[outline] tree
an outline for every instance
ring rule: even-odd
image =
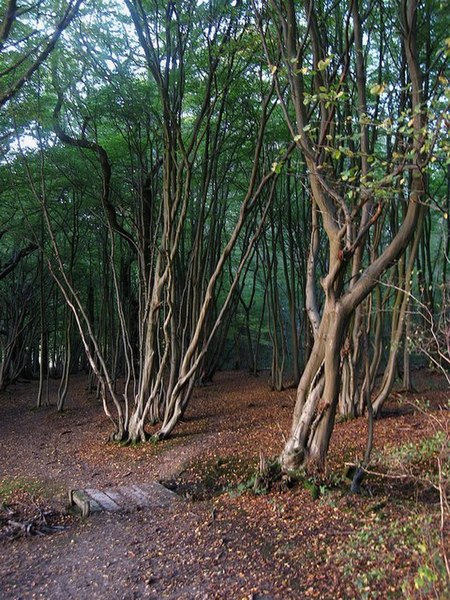
[[[50,14],[46,13],[43,21],[42,16],[44,2],[40,0],[36,2],[23,2],[18,4],[17,0],[3,0],[1,10],[3,17],[0,23],[0,81],[2,85],[2,91],[0,95],[0,108],[16,96],[22,88],[46,60],[54,49],[61,35],[75,17],[83,0],[71,0],[64,5],[59,16],[57,11],[50,10]],[[53,30],[50,29],[49,22],[53,22]]]
[[[220,250],[210,254],[210,265],[204,278],[205,261],[202,245],[206,224],[201,215],[213,214],[207,194],[216,167],[215,162],[220,146],[206,148],[202,140],[219,142],[226,135],[228,125],[224,119],[230,92],[236,82],[235,75],[244,66],[238,58],[236,42],[244,35],[246,20],[241,22],[241,2],[232,10],[221,2],[212,5],[205,10],[192,2],[169,2],[164,15],[160,15],[156,4],[150,21],[140,1],[126,1],[150,72],[159,91],[163,115],[164,141],[163,145],[162,232],[161,244],[157,254],[151,291],[145,299],[146,315],[144,334],[142,368],[135,408],[130,420],[129,433],[132,440],[145,439],[144,424],[149,411],[155,416],[159,416],[155,408],[162,404],[162,425],[156,437],[166,438],[183,415],[207,350],[231,300],[245,263],[257,238],[258,232],[250,238],[225,299],[215,321],[210,320],[217,287],[253,206],[258,203],[270,180],[277,178],[274,171],[261,177],[258,163],[264,140],[264,133],[270,111],[270,91],[264,100],[255,145],[253,164],[247,191],[240,205],[237,218]],[[210,160],[204,163],[202,203],[197,207],[200,217],[196,219],[196,231],[188,251],[187,280],[181,296],[178,283],[183,271],[177,269],[177,263],[183,255],[183,236],[194,195],[192,187],[194,170],[202,149]],[[203,46],[205,50],[205,75],[197,94],[197,109],[193,111],[191,125],[184,120],[186,77],[189,53]],[[162,329],[164,333],[164,351],[156,362],[157,325],[163,306],[166,310]],[[218,232],[212,227],[206,240],[208,249],[218,248],[214,239]],[[178,335],[186,330],[188,335],[178,342]],[[182,304],[186,299],[190,308],[186,312]],[[272,190],[263,202],[270,202]],[[221,91],[219,96],[216,92],[216,85]],[[170,371],[166,380],[166,367]]]
[[[427,109],[420,54],[422,41],[418,33],[418,3],[414,0],[405,0],[399,5],[398,24],[388,31],[404,51],[407,76],[407,109],[403,116],[407,121],[407,138],[401,152],[392,161],[387,151],[390,144],[390,133],[370,147],[369,134],[372,127],[380,133],[379,112],[382,104],[376,101],[372,107],[367,104],[368,87],[376,98],[387,91],[381,70],[375,83],[368,72],[374,55],[370,40],[380,49],[384,33],[377,20],[382,14],[380,6],[367,10],[360,2],[353,2],[349,10],[342,14],[327,3],[320,5],[308,1],[299,6],[293,0],[264,2],[258,13],[258,24],[272,75],[275,81],[287,124],[307,167],[313,214],[318,211],[328,246],[328,270],[322,281],[324,304],[321,315],[310,302],[313,313],[314,345],[299,382],[291,432],[281,457],[282,467],[289,469],[304,465],[311,470],[323,468],[338,405],[341,380],[341,367],[346,351],[345,342],[349,326],[363,302],[377,285],[382,276],[405,252],[425,208],[425,171],[430,161],[435,133],[442,125]],[[386,233],[384,247],[369,265],[364,259],[371,230],[390,205],[399,198],[399,189],[404,198],[401,219],[396,230]],[[345,100],[352,101],[356,111],[346,114]],[[444,60],[441,52],[435,79],[440,75]],[[364,34],[369,42],[364,50],[363,46]],[[269,18],[271,24],[266,27],[263,22]],[[393,61],[397,70],[403,65]]]
[[[103,6],[93,26],[105,52],[99,56],[86,32],[67,42],[64,72],[57,52],[53,56],[51,77],[41,78],[37,91],[40,110],[39,152],[35,159],[24,155],[30,186],[43,214],[49,240],[46,247],[47,264],[75,318],[91,368],[99,380],[106,413],[115,422],[114,438],[146,439],[145,422],[161,423],[160,438],[169,435],[187,406],[194,383],[205,373],[207,350],[216,334],[223,332],[235,303],[238,284],[261,230],[279,173],[271,169],[269,153],[260,166],[266,126],[275,108],[272,85],[262,79],[260,67],[253,62],[251,49],[242,50],[247,41],[256,42],[252,31],[247,37],[248,17],[239,5],[231,12],[226,2],[208,7],[181,1],[162,9],[157,3],[144,7],[139,3],[128,3],[137,34],[119,38],[102,29]],[[85,237],[94,216],[105,228],[102,285],[104,319],[94,312],[92,296],[98,292],[83,292],[74,274],[87,253],[70,250],[75,238]],[[78,180],[66,165],[83,161],[89,182]],[[77,206],[85,205],[88,196],[98,199],[100,210],[91,208],[90,216]],[[71,207],[77,216],[72,225],[58,211]],[[53,142],[52,133],[44,128],[49,121],[66,150]],[[115,393],[117,375],[125,376],[125,390]],[[142,80],[143,64],[152,78],[151,86]],[[61,221],[69,230],[66,240],[61,234]],[[122,22],[114,13],[112,23],[120,29]],[[50,175],[55,165],[59,172],[57,179]],[[280,149],[286,156],[292,147]],[[83,233],[77,230],[83,218]],[[241,95],[245,85],[249,95]]]

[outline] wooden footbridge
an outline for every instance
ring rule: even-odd
[[[106,511],[106,512],[127,511],[139,508],[156,507],[165,507],[177,501],[181,500],[180,496],[168,489],[158,482],[154,481],[149,483],[143,483],[107,488],[102,490],[90,488],[69,491],[69,501],[72,506],[76,506],[80,509],[83,516],[86,517],[92,513]]]

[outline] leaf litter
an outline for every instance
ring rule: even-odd
[[[436,497],[421,497],[416,485],[399,485],[397,480],[369,477],[362,496],[350,495],[343,474],[343,464],[360,460],[365,445],[366,419],[337,423],[325,477],[312,488],[307,481],[288,490],[273,488],[268,494],[253,494],[248,483],[257,468],[261,453],[268,459],[280,453],[289,426],[296,390],[269,391],[266,376],[250,377],[244,372],[219,373],[214,383],[199,387],[182,423],[171,440],[157,445],[147,444],[125,448],[106,442],[109,432],[99,402],[85,391],[85,378],[73,378],[67,411],[60,416],[52,405],[31,411],[36,385],[20,383],[0,395],[2,451],[0,490],[14,489],[0,511],[2,598],[197,598],[347,598],[426,597],[444,588],[435,577],[441,567],[436,543],[440,512]],[[99,487],[143,482],[159,479],[186,499],[167,509],[142,510],[117,515],[101,514],[86,520],[67,514],[64,509],[67,488]],[[405,395],[395,397],[386,410],[386,417],[376,422],[376,451],[382,453],[431,437],[432,429],[424,415],[404,402]],[[444,391],[427,376],[420,395],[436,408],[447,400]],[[51,382],[50,399],[54,398],[57,382]],[[448,422],[447,412],[438,414]]]

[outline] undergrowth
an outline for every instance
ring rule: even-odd
[[[347,544],[340,546],[339,551],[333,558],[330,568],[338,568],[342,573],[344,578],[352,583],[358,598],[365,599],[385,599],[386,589],[390,589],[392,571],[395,571],[400,580],[400,585],[391,588],[392,597],[397,597],[400,590],[403,597],[409,599],[434,597],[439,599],[450,597],[450,589],[445,567],[439,548],[439,537],[436,527],[436,519],[419,512],[412,511],[401,520],[393,519],[382,511],[370,517],[349,538]]]
[[[402,590],[406,598],[450,598],[450,571],[448,553],[450,508],[448,498],[450,490],[450,439],[447,421],[424,411],[424,418],[428,418],[433,427],[433,434],[418,441],[406,443],[396,447],[386,447],[375,455],[369,473],[378,479],[377,485],[388,491],[391,497],[404,502],[411,502],[418,512],[417,516],[412,519],[410,526],[404,526],[397,538],[405,540],[413,550],[416,567],[416,572],[405,579]],[[396,524],[390,523],[390,530],[395,533]],[[367,569],[366,576],[371,572]]]
[[[25,477],[6,477],[0,481],[0,504],[9,504],[18,493],[25,493],[31,496],[41,496],[48,495],[48,491],[45,485],[41,482],[37,480]]]
[[[277,457],[268,459],[261,454],[258,467],[253,471],[249,477],[243,480],[237,485],[229,487],[228,491],[233,495],[239,495],[245,493],[250,493],[256,495],[268,494],[272,491],[285,491],[297,487],[301,487],[310,492],[312,498],[315,500],[327,494],[331,491],[341,486],[343,481],[342,477],[332,474],[325,477],[313,476],[309,475],[302,469],[292,470],[288,472],[283,472]]]

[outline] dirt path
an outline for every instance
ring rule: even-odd
[[[275,393],[268,391],[264,378],[254,379],[244,374],[228,373],[219,375],[215,383],[197,390],[190,410],[173,439],[156,446],[149,444],[127,449],[106,442],[109,427],[98,402],[86,393],[82,377],[74,381],[66,412],[59,416],[53,406],[33,410],[34,385],[21,383],[0,396],[0,438],[1,442],[0,485],[28,490],[28,497],[62,512],[69,487],[103,487],[157,480],[168,481],[189,498],[167,509],[138,510],[122,514],[96,514],[86,520],[71,518],[60,533],[0,542],[0,596],[2,600],[33,598],[52,599],[213,598],[361,598],[358,576],[349,571],[349,551],[369,565],[373,546],[382,572],[384,565],[396,565],[394,572],[372,575],[369,598],[397,597],[402,597],[402,586],[417,570],[417,550],[422,523],[417,504],[411,510],[391,496],[383,495],[382,522],[367,509],[367,498],[351,497],[336,491],[315,502],[304,488],[289,493],[275,492],[266,496],[235,495],[228,492],[257,463],[260,450],[268,457],[278,453],[283,444],[283,432],[288,430],[294,392]],[[424,436],[427,432],[421,416],[410,411],[377,423],[377,434],[381,445]],[[331,463],[337,465],[363,451],[366,425],[363,419],[337,426]],[[384,527],[386,522],[412,532],[410,541],[399,543]],[[366,544],[368,522],[385,541],[381,547]]]
[[[166,510],[136,511],[126,514],[96,514],[86,521],[75,520],[65,531],[55,535],[25,539],[3,545],[0,551],[1,567],[2,599],[25,598],[197,598],[229,597],[234,588],[247,589],[249,597],[261,587],[260,576],[247,572],[243,586],[243,569],[225,565],[237,559],[233,555],[226,560],[216,546],[224,543],[221,537],[215,540],[212,500],[194,503],[185,500],[183,504]],[[212,461],[232,451],[245,418],[236,419],[241,399],[233,397],[233,390],[228,390],[219,402],[210,402],[233,377],[224,376],[218,384],[201,388],[197,393],[195,407],[172,440],[157,447],[149,444],[135,448],[121,448],[106,441],[109,431],[100,406],[84,389],[84,379],[75,380],[66,412],[60,416],[52,406],[34,410],[32,403],[32,386],[19,383],[2,397],[3,418],[1,423],[2,455],[0,478],[10,478],[38,485],[37,492],[43,493],[54,508],[62,510],[66,502],[66,492],[69,487],[101,487],[153,480],[175,480],[200,458]],[[203,538],[205,532],[213,538],[208,549]],[[266,394],[265,386],[257,386],[256,393]],[[224,404],[228,404],[228,416],[223,416]],[[56,392],[56,383],[52,382],[51,397]],[[213,432],[220,422],[222,431]]]

